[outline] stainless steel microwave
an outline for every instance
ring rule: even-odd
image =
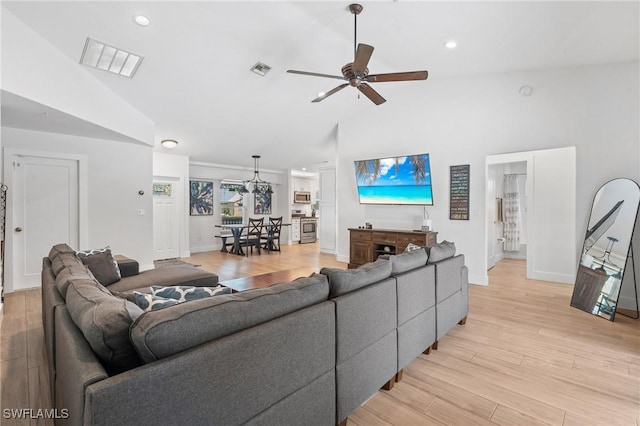
[[[307,191],[295,191],[294,194],[294,203],[303,204],[310,204],[311,202],[311,193]]]

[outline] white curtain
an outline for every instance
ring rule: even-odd
[[[518,180],[519,176],[515,175],[504,175],[504,231],[505,243],[504,247],[505,251],[519,251],[520,245],[521,218]]]

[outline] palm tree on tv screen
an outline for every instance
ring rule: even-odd
[[[376,181],[381,174],[383,164],[380,158],[373,160],[364,160],[356,162],[356,178],[359,183],[370,184]],[[422,184],[426,183],[427,175],[427,170],[426,155],[413,155],[408,157],[410,164],[414,171],[413,175],[416,184]],[[395,166],[396,173],[400,173],[400,157],[395,157]]]

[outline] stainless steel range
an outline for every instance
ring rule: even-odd
[[[300,238],[300,244],[307,243],[312,243],[317,241],[317,218],[313,217],[300,217],[300,229],[301,233]]]

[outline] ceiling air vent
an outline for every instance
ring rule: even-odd
[[[98,69],[126,77],[132,78],[142,61],[143,57],[109,45],[91,38],[88,36],[81,57],[80,63]]]
[[[265,76],[271,69],[271,67],[263,63],[259,62],[257,62],[250,70],[255,73],[261,76]]]

